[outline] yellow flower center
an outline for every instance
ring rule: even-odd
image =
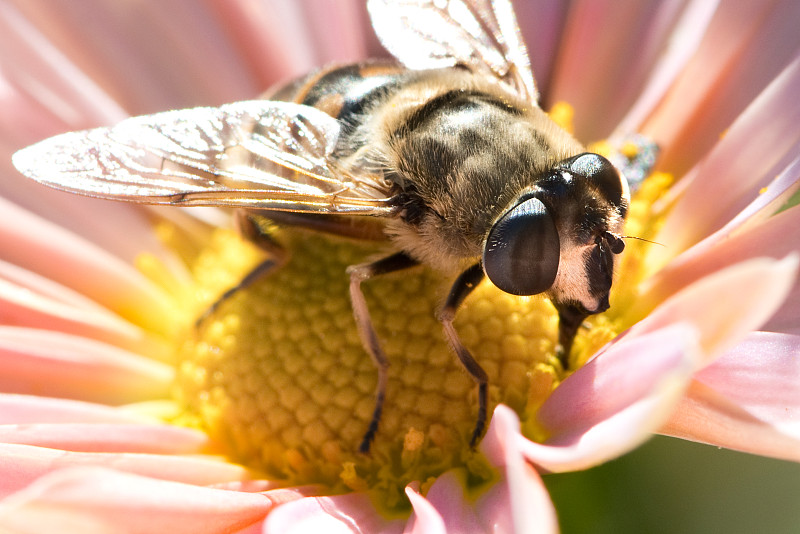
[[[369,425],[374,407],[377,370],[360,343],[351,309],[346,268],[376,255],[375,247],[344,239],[285,229],[276,231],[276,236],[292,254],[287,265],[231,298],[187,337],[181,351],[178,384],[179,400],[198,425],[224,446],[230,458],[261,470],[269,477],[297,483],[319,482],[340,489],[380,488],[399,495],[406,482],[431,478],[452,467],[465,467],[476,480],[486,480],[493,475],[468,444],[478,413],[476,386],[447,347],[436,313],[453,280],[424,267],[372,279],[362,285],[372,320],[390,363],[385,405],[376,437],[368,454],[358,453],[358,447]],[[523,414],[530,403],[541,404],[562,373],[554,353],[557,319],[549,302],[541,298],[516,298],[485,283],[480,285],[460,310],[455,324],[464,342],[489,375],[491,407],[501,402]],[[220,231],[200,261],[208,269],[208,257],[219,257],[229,269],[231,257],[243,256],[213,249],[244,246],[231,232]],[[247,268],[259,260],[246,254]],[[248,270],[234,267],[234,273]]]
[[[215,230],[199,250],[192,249],[174,227],[164,225],[161,236],[189,263],[195,283],[179,296],[185,304],[185,327],[180,335],[175,396],[183,412],[177,423],[203,428],[229,459],[247,465],[265,477],[293,484],[318,483],[333,491],[372,490],[387,510],[404,505],[403,486],[418,479],[424,486],[446,470],[460,468],[472,487],[479,487],[496,476],[486,461],[469,443],[478,413],[477,388],[448,347],[436,314],[453,280],[424,266],[375,278],[362,284],[373,324],[390,363],[384,410],[369,454],[357,452],[374,412],[377,371],[361,344],[352,313],[346,268],[390,252],[386,247],[294,229],[269,229],[291,254],[284,267],[235,294],[198,325],[194,321],[223,293],[266,257],[261,251],[229,230]],[[536,422],[536,411],[566,374],[555,356],[558,320],[552,305],[543,297],[514,297],[484,281],[459,308],[455,324],[460,337],[489,376],[489,415],[499,402],[519,413],[525,434],[536,441],[547,438]],[[639,318],[632,315],[638,283],[645,276],[643,254],[651,244],[628,240],[608,312],[591,318],[576,340],[571,359],[577,369],[590,355]],[[667,176],[654,176],[647,180],[632,203],[626,233],[649,238],[655,230],[649,208],[670,184]]]

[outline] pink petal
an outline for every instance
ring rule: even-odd
[[[658,165],[680,176],[690,168],[717,143],[719,136],[749,104],[797,55],[800,38],[795,26],[800,17],[800,5],[793,2],[764,1],[741,4],[720,2],[709,27],[692,60],[673,86],[662,104],[644,127],[644,133],[652,137],[664,148]]]
[[[558,523],[554,507],[538,473],[525,460],[519,444],[527,441],[520,434],[519,420],[514,412],[501,404],[496,409],[488,432],[481,444],[481,448],[494,464],[502,467],[504,477],[500,482],[491,488],[476,501],[477,516],[486,527],[485,532],[527,533],[532,532],[541,533],[558,532]],[[433,502],[433,497],[429,494],[428,498]]]
[[[162,424],[120,424],[98,423],[88,424],[76,423],[14,424],[0,425],[0,443],[32,445],[49,448],[80,452],[124,452],[162,454],[186,454],[199,452],[208,442],[207,436],[199,431]]]
[[[317,53],[315,62],[317,66],[333,63],[351,63],[363,60],[366,56],[366,48],[365,37],[362,30],[366,25],[368,17],[364,2],[321,2],[313,0],[300,1],[304,23],[310,42],[314,43],[314,48]]]
[[[236,48],[236,54],[245,62],[256,81],[259,93],[280,80],[302,75],[316,66],[314,62],[314,52],[310,43],[305,37],[306,29],[300,16],[296,3],[254,2],[232,2],[228,0],[209,0],[208,4],[222,27],[227,30],[231,44]]]
[[[522,450],[529,460],[551,471],[585,468],[617,456],[633,448],[665,422],[696,362],[692,358],[694,338],[698,335],[705,354],[704,361],[728,347],[765,321],[785,297],[796,269],[796,259],[778,261],[755,259],[729,268],[688,287],[664,303],[649,316],[585,366],[577,371],[557,388],[539,412],[539,422],[553,435],[546,445],[525,442]],[[737,287],[736,304],[711,305],[730,295],[730,287]]]
[[[666,421],[672,407],[676,404],[693,365],[703,365],[764,322],[783,301],[795,276],[797,259],[780,260],[755,259],[735,265],[691,285],[670,298],[598,356],[573,374],[557,388],[539,412],[539,421],[554,436],[544,445],[529,443],[524,450],[530,460],[548,470],[577,469],[599,463],[623,453],[640,443]],[[723,299],[732,298],[730,287],[737,287],[736,302],[728,303]],[[697,355],[691,346],[695,335],[702,351]],[[648,355],[644,358],[638,353],[646,351]]]
[[[769,184],[760,190],[757,197],[722,228],[704,240],[703,244],[708,241],[714,242],[719,239],[727,237],[736,232],[745,230],[762,223],[780,211],[786,208],[787,203],[791,202],[792,198],[800,189],[800,151],[791,151],[786,155],[790,155],[793,159]]]
[[[677,407],[673,415],[659,432],[663,434],[680,438],[777,458],[800,462],[800,440],[780,431],[771,423],[759,419],[737,404],[700,382],[694,382],[690,388],[686,396]]]
[[[548,101],[568,101],[575,109],[575,131],[578,138],[584,141],[600,139],[609,135],[635,99],[644,84],[651,65],[661,52],[681,3],[650,0],[627,4],[581,0],[570,5]],[[635,28],[635,31],[608,31],[608,28]]]
[[[367,495],[360,493],[352,493],[337,496],[305,498],[282,505],[270,513],[265,521],[264,534],[299,534],[308,533],[353,534],[371,533],[380,534],[399,534],[403,532],[405,521],[400,519],[390,520],[383,518],[377,511]]]
[[[245,493],[198,487],[148,478],[104,469],[83,467],[58,471],[40,479],[30,486],[0,503],[0,530],[24,533],[56,532],[73,533],[145,533],[162,532],[192,534],[234,532],[261,521],[275,505],[269,494]]]
[[[518,446],[521,440],[519,421],[515,413],[503,405],[496,408],[490,427],[481,444],[481,449],[491,462],[501,470],[501,479],[473,502],[465,494],[465,484],[456,470],[443,474],[433,484],[425,497],[421,496],[414,485],[407,487],[406,492],[414,509],[405,532],[433,534],[442,532],[470,534],[482,532],[523,533],[534,532],[539,533],[558,532],[558,523],[552,503],[539,475],[525,460]]]
[[[210,485],[249,478],[246,471],[238,466],[207,457],[199,456],[188,457],[130,453],[96,453],[72,452],[25,445],[7,444],[0,444],[0,498],[23,488],[40,477],[59,469],[78,466],[91,466],[104,467],[155,478],[197,485]]]
[[[39,297],[52,307],[56,307],[60,304],[67,306],[74,310],[79,310],[83,313],[92,315],[105,316],[97,323],[114,323],[109,327],[122,332],[132,327],[84,296],[49,279],[40,276],[35,273],[5,262],[0,262],[0,280],[18,288],[17,293],[30,294],[32,298]],[[37,300],[32,300],[30,308],[42,307]]]
[[[796,97],[800,92],[800,58],[798,58],[777,77],[747,108],[736,120],[709,154],[686,179],[691,180],[681,197],[672,208],[656,240],[667,245],[663,252],[674,255],[721,228],[759,195],[759,191],[773,180],[798,153],[800,132],[796,126],[800,120],[800,103]],[[799,177],[796,170],[791,178],[795,183]],[[715,198],[710,204],[708,198]]]
[[[786,205],[793,205],[792,198],[800,189],[800,154],[795,155],[790,151],[786,154],[794,159],[766,186],[760,190],[756,198],[721,228],[681,254],[662,270],[668,270],[686,259],[705,254],[714,247],[740,234],[760,230],[757,228],[784,210],[791,213],[793,217],[799,216],[792,208],[786,209]],[[770,255],[774,257],[777,250],[785,250],[783,256],[796,249],[781,249],[782,244],[773,239],[766,242],[767,246],[760,246],[747,249],[757,252],[753,255]],[[670,252],[659,254],[654,250],[648,256],[648,260],[655,266],[664,258],[673,259]],[[784,225],[785,220],[780,219]]]
[[[411,501],[414,511],[406,528],[408,532],[445,532],[449,534],[460,533],[499,532],[511,532],[500,529],[492,530],[486,526],[491,522],[488,514],[483,514],[470,502],[465,494],[465,481],[453,470],[438,477],[429,490],[426,496],[422,497],[413,487],[406,488],[406,493]],[[413,526],[413,530],[408,529]]]
[[[172,382],[174,371],[172,367],[100,342],[60,333],[26,328],[0,326],[0,390],[6,392],[68,397],[83,400],[95,400],[113,404],[165,397]]]
[[[631,333],[641,334],[680,321],[689,322],[695,326],[700,336],[703,360],[700,364],[708,363],[715,357],[741,340],[750,332],[759,328],[779,309],[795,284],[799,259],[795,254],[780,261],[761,257],[743,261],[717,271],[685,287],[662,303],[644,320],[631,329]]]
[[[0,182],[0,196],[33,214],[42,218],[63,232],[75,234],[119,260],[132,265],[145,252],[151,253],[179,275],[184,274],[178,267],[173,253],[165,248],[154,232],[154,218],[142,206],[126,203],[81,196],[49,188],[24,177],[10,164],[13,150],[5,151],[0,150],[0,176],[5,177]],[[49,132],[30,141],[36,141],[61,131]],[[15,145],[14,149],[22,148],[24,144]]]
[[[8,139],[16,139],[20,144],[47,135],[47,131],[85,128],[98,123],[121,120],[125,114],[114,100],[94,83],[51,42],[44,33],[35,28],[16,7],[4,2],[0,10],[0,56],[4,67],[3,76],[5,83],[13,89],[4,91],[6,103],[0,124]],[[26,1],[21,7],[30,6]]]
[[[695,376],[697,380],[711,387],[745,407],[752,413],[760,418],[773,421],[779,428],[800,437],[800,335],[784,335],[767,332],[755,332]]]
[[[7,325],[32,327],[46,330],[63,332],[107,342],[138,352],[150,354],[156,356],[166,352],[169,348],[158,343],[138,328],[78,293],[36,274],[0,260],[0,323]]]
[[[528,460],[548,471],[557,472],[584,469],[622,455],[642,443],[665,422],[682,395],[692,373],[697,350],[697,331],[685,324],[676,324],[638,336],[622,337],[561,383],[540,409],[538,415],[539,423],[552,435],[545,444],[534,443],[520,438],[519,448]]]
[[[446,528],[444,520],[433,504],[409,486],[406,488],[405,492],[411,502],[414,511],[404,531],[404,534],[447,534],[451,532],[468,532],[459,528],[461,525],[457,525],[454,530]],[[448,497],[450,501],[463,502],[463,492],[461,495],[448,493]],[[458,482],[447,489],[453,491],[458,491]],[[472,524],[472,528],[469,532],[478,532]],[[463,520],[463,517],[454,514],[459,519]]]
[[[138,423],[151,422],[148,418],[133,411],[104,405],[78,401],[24,395],[0,394],[0,424],[53,423]]]
[[[534,75],[539,93],[547,93],[550,83],[564,24],[569,6],[560,0],[534,0],[526,2],[516,2],[514,7],[524,42],[527,46]]]
[[[52,3],[33,1],[18,2],[18,7],[32,23],[48,36],[53,45],[71,59],[84,73],[132,114],[138,114],[205,103],[209,104],[244,99],[259,92],[210,9],[202,2],[178,2],[168,5],[133,4],[122,6],[115,4]],[[175,31],[175,20],[181,20],[181,31]]]
[[[780,258],[796,252],[800,236],[800,209],[795,207],[772,217],[756,227],[746,229],[716,243],[703,244],[684,253],[647,281],[640,302],[658,301],[685,288],[705,276],[712,280],[720,276],[717,282],[707,282],[716,286],[719,293],[708,297],[714,299],[704,302],[699,297],[685,306],[687,314],[696,306],[702,306],[716,313],[728,313],[737,314],[741,311],[758,314],[760,323],[750,328],[759,328],[772,316],[766,328],[784,331],[796,328],[800,319],[800,287],[797,282],[792,260],[774,261],[765,258]],[[723,268],[729,274],[723,275],[718,274]],[[729,290],[733,287],[737,288],[736,293]],[[736,275],[737,264],[741,265]]]
[[[640,131],[642,124],[657,106],[696,51],[718,6],[718,1],[706,0],[691,0],[684,8],[676,21],[669,39],[664,45],[665,49],[652,68],[645,86],[641,90],[637,99],[617,126],[613,136],[622,137]]]
[[[58,282],[83,294],[104,306],[157,332],[163,325],[163,317],[169,313],[170,303],[165,295],[131,266],[81,238],[39,218],[0,198],[0,248],[4,260]]]
[[[129,49],[124,52],[136,57],[145,69],[142,78],[157,81],[152,91],[153,103],[143,110],[147,113],[165,110],[179,106],[214,105],[257,97],[265,88],[258,83],[249,67],[234,46],[227,30],[218,20],[212,1],[199,1],[131,5],[128,11],[114,10],[115,24],[125,32],[125,37],[107,35],[109,42],[117,45],[122,41]],[[108,76],[122,67],[117,63],[106,62],[98,71]],[[122,88],[138,97],[142,90],[132,91],[127,87]],[[180,31],[176,31],[175,24],[177,20],[181,21]],[[155,104],[155,97],[165,102]],[[134,108],[132,112],[137,115],[142,112]]]
[[[134,207],[69,195],[45,188],[21,177],[11,165],[10,155],[16,149],[54,134],[104,124],[113,124],[128,115],[115,102],[67,57],[69,46],[59,47],[48,41],[70,34],[84,45],[93,35],[86,25],[101,23],[103,4],[90,6],[91,16],[75,12],[82,11],[78,3],[46,4],[22,2],[16,7],[5,3],[0,9],[0,57],[4,66],[3,75],[4,86],[0,127],[4,140],[0,152],[0,174],[9,178],[0,181],[0,195],[85,237],[129,261],[143,250],[154,250],[163,253],[151,230],[151,224],[142,214],[142,210]],[[115,82],[141,91],[152,84],[125,84],[126,77],[114,77]],[[44,27],[42,33],[20,11],[26,11]],[[80,20],[73,29],[61,28],[71,19]],[[126,239],[119,239],[120,228],[126,228]],[[74,16],[59,16],[58,11],[68,11]],[[208,55],[204,54],[203,67],[208,69]],[[107,53],[111,46],[93,48]],[[112,219],[116,224],[97,224]],[[208,44],[210,48],[219,49],[218,44]],[[128,70],[130,76],[130,63],[123,63]],[[172,62],[172,69],[181,62]],[[207,82],[196,87],[208,87]]]
[[[691,388],[689,398],[682,404],[665,429],[665,433],[678,434],[685,438],[758,454],[800,461],[800,336],[785,335],[763,332],[753,332],[742,342],[697,374],[695,385]]]

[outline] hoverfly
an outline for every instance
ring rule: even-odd
[[[322,232],[366,239],[378,237],[393,244],[394,254],[348,268],[353,311],[364,348],[375,362],[378,374],[374,412],[359,449],[366,453],[378,429],[386,388],[388,363],[373,325],[360,285],[371,278],[422,264],[458,274],[438,314],[448,343],[478,387],[479,409],[471,441],[473,446],[484,432],[487,415],[488,376],[460,340],[453,322],[458,307],[484,277],[503,291],[516,295],[546,294],[558,310],[560,356],[565,365],[577,329],[587,316],[607,310],[615,258],[624,248],[620,233],[630,201],[626,180],[608,160],[587,150],[541,110],[530,64],[509,0],[368,0],[374,31],[399,63],[375,62],[324,68],[273,92],[269,98],[130,118],[113,127],[62,134],[17,152],[12,161],[23,174],[51,187],[92,196],[153,204],[239,208],[247,235],[280,257],[280,246],[256,230],[258,217]],[[282,263],[272,258],[217,303]]]

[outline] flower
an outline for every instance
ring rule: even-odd
[[[546,107],[563,100],[574,108],[574,130],[581,140],[617,139],[641,131],[663,147],[657,170],[663,173],[646,181],[635,200],[627,233],[661,243],[630,242],[610,309],[576,342],[578,370],[568,376],[543,355],[552,350],[552,323],[540,317],[541,300],[508,303],[483,285],[460,313],[457,325],[467,343],[481,343],[492,335],[480,302],[502,310],[500,329],[522,316],[528,343],[544,344],[519,375],[499,359],[492,375],[504,402],[496,410],[480,451],[443,463],[454,468],[443,473],[419,467],[419,440],[450,440],[449,428],[404,433],[398,462],[418,478],[402,490],[414,512],[378,509],[361,488],[383,479],[380,465],[365,479],[364,465],[320,439],[321,464],[311,464],[298,445],[281,451],[250,448],[266,438],[256,426],[213,426],[231,398],[213,379],[231,372],[174,356],[198,353],[209,361],[236,341],[243,314],[221,314],[200,339],[185,335],[186,319],[239,277],[259,256],[251,248],[207,227],[219,213],[186,214],[176,210],[152,210],[65,195],[20,180],[8,164],[3,181],[0,350],[2,354],[0,526],[11,531],[128,531],[281,532],[344,529],[365,531],[556,530],[555,514],[537,473],[583,469],[625,454],[656,432],[789,460],[798,460],[797,272],[799,156],[796,131],[800,77],[796,24],[800,16],[795,6],[642,3],[634,10],[589,2],[518,7]],[[275,81],[331,60],[350,61],[377,54],[360,1],[333,5],[232,2],[126,4],[98,2],[93,5],[4,5],[0,10],[4,39],[3,162],[19,147],[54,133],[117,121],[125,115],[250,98]],[[307,266],[348,263],[353,247],[309,241],[294,255]],[[286,442],[306,444],[325,432],[289,424]],[[341,302],[323,293],[317,313],[347,317]],[[429,323],[397,325],[399,332],[431,340]],[[357,346],[358,339],[338,338],[333,318],[324,343]],[[314,342],[285,330],[287,352]],[[252,467],[292,474],[294,483],[259,476]],[[521,350],[510,334],[498,341],[500,355]],[[426,291],[407,307],[435,307],[435,296]],[[311,393],[274,385],[287,402]],[[470,425],[469,403],[454,403],[466,415],[451,426]],[[320,374],[336,375],[336,365],[311,361]],[[387,303],[392,284],[379,281],[374,290]],[[338,491],[295,482],[328,482],[339,478]],[[435,288],[436,274],[408,278]],[[264,391],[246,380],[236,385],[252,395]],[[465,396],[463,383],[447,378],[455,396]],[[199,408],[189,416],[168,399]],[[464,450],[435,444],[456,458]],[[378,441],[369,465],[382,460]],[[607,27],[637,28],[641,31],[606,32]],[[274,285],[294,283],[288,271]],[[361,405],[344,399],[357,417]],[[475,351],[486,365],[491,351]],[[256,288],[241,299],[259,299]],[[279,308],[290,315],[296,302]],[[381,425],[392,428],[391,412]],[[174,394],[175,383],[190,385]]]

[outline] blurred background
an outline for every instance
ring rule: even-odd
[[[800,533],[800,465],[666,437],[655,437],[637,450],[617,460],[583,472],[544,476],[544,481],[556,506],[563,534],[586,533],[729,533]]]

